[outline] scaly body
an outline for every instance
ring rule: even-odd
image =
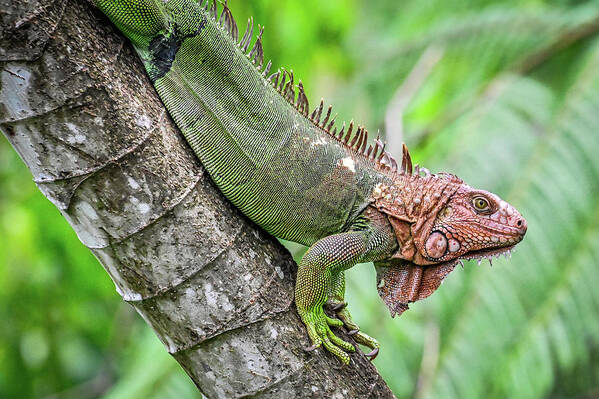
[[[269,75],[271,64],[263,65],[261,31],[251,47],[253,23],[248,23],[246,34],[239,40],[236,24],[226,4],[219,17],[215,4],[203,6],[194,0],[95,0],[97,4],[133,42],[160,97],[191,146],[223,194],[245,214],[268,232],[278,237],[311,246],[299,265],[296,292],[296,303],[314,347],[323,345],[346,363],[354,346],[333,335],[330,326],[346,325],[359,343],[369,346],[373,357],[378,351],[378,342],[358,330],[344,306],[344,270],[359,262],[374,261],[379,271],[379,292],[393,313],[405,310],[408,303],[430,295],[459,259],[493,254],[508,248],[521,240],[526,228],[525,222],[513,208],[492,194],[472,189],[453,176],[413,173],[410,157],[405,146],[400,169],[378,139],[367,148],[367,131],[350,123],[337,130],[330,108],[324,109],[323,102],[311,112],[301,82],[296,86],[292,72],[278,71]],[[322,306],[328,301],[341,320],[326,316]],[[485,202],[487,209],[477,208],[476,201]]]

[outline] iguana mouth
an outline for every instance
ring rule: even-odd
[[[499,258],[500,255],[503,255],[507,257],[511,257],[511,252],[514,248],[515,244],[514,245],[504,246],[506,247],[483,249],[469,252],[459,257],[458,260],[461,264],[463,260],[477,260],[479,265],[483,259],[487,259],[492,266],[492,260]]]

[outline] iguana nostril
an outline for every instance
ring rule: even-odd
[[[525,219],[519,219],[516,224],[517,224],[517,226],[522,232],[523,235],[526,232],[527,228],[527,224]]]

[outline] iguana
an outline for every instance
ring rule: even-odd
[[[409,303],[425,298],[437,289],[444,277],[463,259],[483,259],[506,252],[523,239],[527,226],[525,219],[510,205],[492,193],[472,188],[450,173],[431,174],[428,170],[414,166],[404,144],[401,165],[388,153],[379,138],[368,145],[368,130],[351,122],[336,128],[331,106],[325,108],[323,100],[311,112],[301,80],[296,84],[293,72],[282,69],[271,72],[272,63],[263,64],[262,27],[254,40],[254,24],[251,18],[242,38],[226,1],[219,16],[216,3],[188,0],[94,0],[96,4],[133,43],[161,99],[195,153],[223,194],[248,217],[272,235],[310,247],[299,263],[294,301],[311,341],[310,351],[322,345],[347,365],[350,360],[348,352],[356,351],[354,345],[336,336],[330,328],[346,326],[356,342],[371,348],[369,357],[374,359],[379,349],[378,342],[358,329],[345,305],[345,270],[358,263],[373,261],[377,270],[378,291],[394,317],[407,309]],[[322,309],[326,303],[339,318],[329,317]]]

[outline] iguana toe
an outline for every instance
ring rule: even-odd
[[[336,311],[336,315],[338,319],[342,321],[346,328],[351,331],[356,330],[360,331],[359,330],[359,326],[354,322],[353,321],[351,315],[348,310],[347,307],[343,307]]]
[[[334,327],[343,327],[344,325],[343,321],[341,321],[341,320],[329,317],[325,314],[324,316],[328,325]]]
[[[341,360],[345,365],[349,364],[350,359],[347,352],[355,352],[356,349],[354,345],[336,336],[331,330],[331,326],[339,327],[343,326],[343,321],[331,318],[325,315],[321,307],[320,311],[308,312],[302,315],[302,319],[308,331],[308,334],[312,342],[311,346],[304,350],[310,351],[322,346]]]
[[[377,340],[362,332],[357,332],[353,337],[353,338],[357,343],[365,346],[369,348],[378,352],[380,345]]]
[[[352,336],[355,341],[359,344],[366,346],[374,351],[372,353],[377,349],[377,352],[371,360],[378,354],[378,349],[380,345],[377,340],[360,331],[359,327],[352,319],[351,315],[346,307],[342,307],[339,311],[336,312],[337,316],[343,323],[345,327],[349,330],[348,335]]]

